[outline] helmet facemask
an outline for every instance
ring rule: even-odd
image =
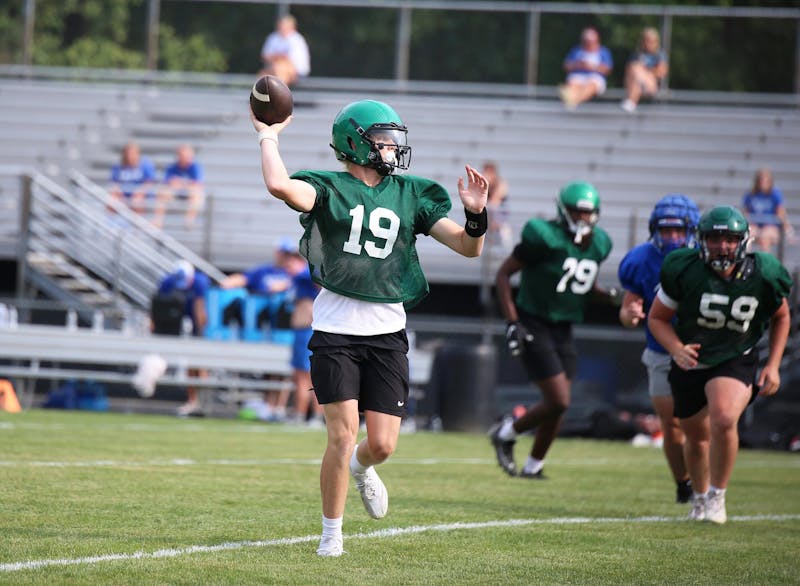
[[[745,258],[749,241],[749,230],[741,233],[724,230],[716,230],[701,234],[699,239],[702,258],[705,263],[717,272],[724,273],[739,263]],[[722,250],[712,251],[707,240],[710,235],[731,236],[735,237],[738,241],[736,248],[731,252],[727,254],[722,254]]]
[[[584,210],[579,207],[568,207],[559,199],[557,203],[559,214],[568,231],[573,235],[573,242],[580,246],[591,236],[593,228],[599,219],[599,214],[597,209],[586,209]],[[592,212],[587,221],[582,218],[576,220],[572,213],[583,214],[586,212]],[[580,205],[580,200],[577,205]]]
[[[682,218],[662,218],[656,222],[656,226],[651,239],[652,242],[665,256],[674,250],[685,247],[694,247],[695,244],[693,235]],[[682,237],[674,239],[665,239],[661,231],[663,228],[676,228],[685,230]]]
[[[411,155],[411,147],[407,145],[407,128],[392,123],[390,124],[374,124],[365,132],[359,128],[356,129],[363,141],[369,145],[368,162],[366,166],[376,169],[381,176],[386,176],[398,170],[405,170],[409,167]],[[355,120],[350,121],[355,124]]]

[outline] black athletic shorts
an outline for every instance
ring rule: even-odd
[[[524,366],[531,381],[543,380],[564,372],[569,380],[573,380],[577,370],[577,354],[572,333],[572,324],[568,322],[550,322],[526,312],[519,312],[520,322],[525,325],[534,338],[533,342],[524,345],[524,351],[521,357]]]
[[[311,352],[311,378],[315,393],[320,404],[325,404],[352,399],[358,400],[359,412],[374,411],[401,417],[405,415],[409,392],[408,342],[405,329],[394,333],[371,336],[345,335],[314,331],[308,345]]]
[[[752,387],[751,403],[759,391],[755,383],[758,364],[757,351],[753,349],[751,352],[720,364],[713,367],[686,371],[680,368],[672,360],[668,377],[674,401],[674,415],[680,419],[688,418],[696,414],[707,405],[707,399],[705,391],[706,384],[712,379],[720,377],[727,377],[736,379]]]

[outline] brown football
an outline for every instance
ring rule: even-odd
[[[280,79],[271,75],[265,75],[256,81],[251,91],[250,98],[250,105],[257,119],[267,124],[273,124],[282,122],[293,113],[293,99],[291,91]]]

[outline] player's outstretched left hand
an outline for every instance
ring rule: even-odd
[[[488,195],[488,180],[476,169],[466,164],[467,183],[465,187],[463,176],[458,178],[458,189],[460,198],[463,205],[469,211],[477,214],[482,212],[486,206]]]

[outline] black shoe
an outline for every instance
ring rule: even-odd
[[[676,503],[686,503],[690,502],[692,497],[693,491],[691,482],[690,478],[677,483],[676,498]]]
[[[543,474],[543,468],[535,473],[527,472],[523,470],[519,475],[520,478],[530,479],[537,480],[546,480],[549,478]]]
[[[513,477],[517,475],[517,470],[513,455],[513,448],[516,441],[506,441],[501,439],[498,434],[505,421],[500,421],[490,428],[489,433],[491,442],[495,449],[495,453],[499,466],[509,475]]]

